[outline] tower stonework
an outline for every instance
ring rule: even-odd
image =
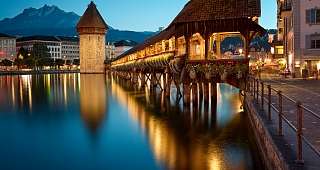
[[[95,3],[91,2],[83,15],[77,25],[77,30],[79,34],[80,42],[80,73],[105,73],[105,67],[104,63],[105,59],[105,37],[108,27],[97,9]]]

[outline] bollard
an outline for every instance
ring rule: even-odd
[[[283,106],[282,101],[283,103],[282,97],[282,93],[280,90],[278,93],[278,99],[279,99],[278,103],[278,107],[279,115],[278,113],[279,118],[278,123],[279,121],[278,126],[278,133],[281,137],[283,134],[282,120],[283,112]]]
[[[302,140],[303,130],[302,132],[303,124],[303,111],[301,102],[297,102],[297,120],[298,124],[297,131],[297,158],[296,163],[301,164],[303,164],[304,163],[302,153]]]
[[[271,96],[271,85],[268,85],[268,120],[271,121],[271,103],[272,105]]]

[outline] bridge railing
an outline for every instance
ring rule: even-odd
[[[246,91],[253,99],[253,100],[265,114],[269,122],[276,121],[277,127],[277,132],[279,136],[285,135],[284,124],[285,123],[293,130],[296,136],[296,163],[303,163],[303,143],[307,146],[320,158],[320,153],[318,148],[317,150],[316,145],[320,136],[315,136],[320,134],[315,133],[320,127],[314,122],[320,122],[320,115],[314,112],[301,102],[297,101],[283,93],[283,92],[272,87],[271,85],[253,77],[249,77],[249,79]]]

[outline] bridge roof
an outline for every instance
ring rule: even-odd
[[[121,58],[143,49],[162,40],[168,39],[174,36],[178,37],[183,36],[190,36],[195,33],[199,33],[202,35],[208,35],[213,33],[224,32],[237,32],[244,33],[248,31],[253,31],[262,34],[266,33],[265,29],[260,26],[260,25],[251,19],[254,17],[259,17],[261,14],[260,0],[190,0],[172,22],[166,29],[133,48],[121,55],[117,57],[117,59]]]
[[[172,23],[176,24],[179,23],[192,22],[207,21],[225,19],[230,19],[247,17],[260,17],[261,13],[260,0],[192,0],[187,3],[182,11],[177,16]]]
[[[95,4],[91,1],[91,2],[88,6],[88,7],[83,15],[80,19],[77,25],[77,28],[97,28],[108,29],[108,27],[106,23],[101,15],[97,9]]]

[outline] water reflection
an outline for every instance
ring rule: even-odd
[[[199,98],[194,108],[184,107],[182,103],[173,96],[168,101],[158,89],[152,96],[148,88],[138,90],[131,85],[118,79],[99,75],[62,74],[64,75],[4,76],[0,76],[0,129],[11,129],[0,132],[0,165],[9,165],[6,169],[261,169],[254,155],[255,151],[248,139],[248,133],[245,116],[241,114],[240,103],[237,89],[224,84],[213,86],[209,91],[217,96],[206,102]],[[100,135],[93,144],[91,134]],[[173,93],[177,90],[172,88]]]
[[[49,112],[52,111],[65,110],[71,104],[73,104],[78,97],[79,93],[78,78],[77,74],[71,74],[59,75],[54,74],[50,75],[36,75],[6,76],[0,76],[0,105],[2,106],[0,109],[0,113],[7,112],[22,111],[27,114],[38,113],[36,112],[43,111]]]
[[[84,74],[80,76],[81,83],[80,98],[80,100],[81,114],[84,121],[87,126],[91,131],[95,132],[98,128],[103,122],[105,116],[107,104],[106,103],[107,99],[105,80],[105,75],[100,75]]]
[[[118,83],[118,81],[112,80],[112,95],[119,100],[122,105],[128,108],[129,114],[133,120],[139,122],[140,128],[147,136],[151,147],[158,163],[168,169],[254,169],[256,165],[252,155],[247,137],[246,118],[240,114],[240,108],[241,104],[237,89],[224,84],[217,85],[217,97],[210,100],[210,106],[205,107],[203,102],[195,109],[191,103],[193,112],[186,108],[182,109],[175,103],[165,100],[163,94],[158,92],[157,95],[146,97],[143,91],[130,91],[130,85],[125,82]]]

